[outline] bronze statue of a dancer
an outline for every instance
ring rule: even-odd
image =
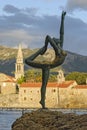
[[[63,49],[63,45],[64,33],[64,19],[66,14],[67,13],[63,11],[61,17],[60,33],[60,37],[59,39],[55,38],[51,38],[48,34],[46,37],[45,41],[45,45],[34,54],[29,57],[26,59],[25,58],[25,63],[30,66],[42,69],[42,81],[41,92],[41,96],[40,105],[41,103],[43,110],[45,107],[45,98],[46,88],[48,81],[49,77],[49,73],[50,69],[58,66],[62,64],[64,61],[67,54],[66,53]],[[55,52],[55,59],[51,62],[49,63],[48,61],[47,63],[43,62],[37,62],[33,61],[38,55],[42,55],[46,52],[48,44],[49,42],[50,44],[53,48]]]

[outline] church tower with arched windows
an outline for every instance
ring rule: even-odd
[[[23,60],[22,47],[20,43],[17,56],[16,60],[15,69],[15,78],[18,79],[22,77],[20,76],[24,76],[24,65]]]

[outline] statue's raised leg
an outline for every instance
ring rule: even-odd
[[[44,47],[46,46],[43,47],[40,49],[38,51],[27,58],[25,59],[25,63],[33,67],[35,67],[34,64],[33,60],[40,55],[44,54],[47,48]],[[40,66],[39,68],[41,68]],[[38,62],[38,64],[39,64],[39,63]],[[36,67],[37,67],[37,66],[36,65]]]

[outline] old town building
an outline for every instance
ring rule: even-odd
[[[11,76],[9,76],[3,73],[0,73],[0,94],[10,94],[14,93],[12,94],[16,93],[16,87],[17,85],[15,81],[15,78]]]
[[[62,107],[62,103],[64,106],[64,104],[67,105],[67,103],[65,101],[66,97],[68,101],[68,99],[69,93],[74,86],[77,85],[75,81],[65,81],[61,83],[54,82],[54,83],[49,82],[47,85],[46,92],[46,106],[50,108],[55,108]],[[19,88],[19,101],[22,105],[23,106],[31,108],[36,108],[41,107],[39,103],[40,99],[41,94],[40,96],[41,83],[33,83],[28,82],[26,83],[22,83]]]
[[[19,44],[18,54],[17,55],[15,67],[15,78],[16,80],[20,78],[22,77],[20,76],[24,76],[24,68],[23,57],[21,44]]]

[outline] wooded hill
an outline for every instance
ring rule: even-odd
[[[13,74],[15,70],[15,65],[17,54],[18,49],[10,48],[2,46],[0,46],[0,72],[5,73],[10,75],[14,75]],[[87,72],[87,56],[83,56],[78,54],[67,51],[67,56],[64,63],[62,64],[61,68],[63,68],[63,69],[66,73],[74,71],[83,72]],[[42,60],[46,59],[47,61],[51,59],[53,59],[53,51],[50,49],[49,48],[45,55],[41,57],[40,55],[38,59],[40,60]],[[37,51],[37,49],[32,50],[28,48],[29,49],[23,49],[23,53],[24,59]],[[32,67],[28,67],[26,64],[25,66],[25,70],[29,69],[30,68]],[[58,67],[53,70],[55,71],[59,70],[58,69]]]

